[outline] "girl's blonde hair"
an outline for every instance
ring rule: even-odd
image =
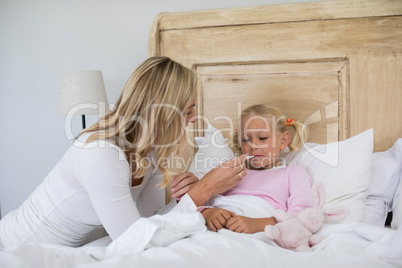
[[[274,108],[267,105],[261,104],[250,106],[243,110],[239,119],[239,128],[237,132],[235,132],[231,140],[231,144],[230,145],[235,153],[241,153],[241,134],[240,136],[237,134],[242,132],[241,127],[241,123],[242,119],[248,116],[257,116],[262,117],[268,120],[271,124],[271,128],[282,134],[290,127],[294,129],[294,136],[288,146],[290,151],[296,151],[302,148],[308,137],[309,133],[307,127],[303,124],[296,121],[292,122],[290,126],[287,125],[287,119],[281,112]]]
[[[93,132],[88,139],[86,143],[102,139],[107,139],[122,149],[125,153],[130,165],[135,164],[133,172],[134,178],[143,178],[151,164],[146,154],[156,147],[157,166],[165,178],[159,186],[166,187],[171,177],[171,169],[168,163],[175,160],[170,156],[178,153],[183,145],[186,134],[183,111],[190,106],[191,102],[196,97],[196,76],[192,71],[167,57],[151,57],[143,62],[128,79],[119,98],[116,103],[114,109],[96,123],[81,133]]]

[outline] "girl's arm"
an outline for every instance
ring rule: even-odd
[[[226,228],[232,231],[242,233],[252,233],[261,232],[265,230],[265,226],[268,225],[275,225],[277,222],[275,218],[274,217],[264,218],[252,218],[241,216],[234,216],[228,220],[226,224]]]
[[[206,209],[205,209],[201,212],[209,228],[213,231],[217,231],[225,227],[227,223],[228,219],[236,215],[232,212],[221,208],[208,208]]]
[[[313,206],[312,184],[312,180],[311,178],[303,167],[299,165],[292,165],[289,170],[288,177],[289,193],[289,197],[287,201],[287,205],[288,211],[286,212],[299,212],[306,208]]]

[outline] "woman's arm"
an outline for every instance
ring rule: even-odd
[[[154,215],[160,211],[165,205],[165,189],[157,186],[163,181],[163,175],[158,168],[154,169],[150,178],[145,182],[146,184],[138,197],[137,202],[137,206],[139,209],[141,217],[149,217]]]
[[[246,155],[241,156],[224,162],[219,166],[213,169],[209,172],[188,191],[189,195],[197,207],[204,204],[210,198],[214,195],[219,194],[237,185],[246,174],[245,163]]]
[[[172,187],[171,189],[173,199],[174,197],[178,201],[193,187],[195,183],[199,181],[199,178],[195,176],[192,172],[184,172],[182,173],[174,176],[174,178],[172,182]]]
[[[112,239],[115,239],[123,233],[134,222],[141,217],[132,196],[130,183],[131,179],[131,169],[124,157],[117,148],[113,147],[98,148],[84,149],[81,151],[76,169],[76,177],[87,193],[90,201],[101,223]]]
[[[261,232],[265,230],[265,226],[268,225],[275,225],[277,222],[275,218],[274,217],[264,218],[252,218],[241,216],[235,216],[230,218],[227,222],[225,227],[230,230],[235,232],[244,233],[252,233]]]

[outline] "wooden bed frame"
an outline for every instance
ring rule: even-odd
[[[374,129],[375,151],[387,150],[402,134],[402,0],[349,1],[317,2],[176,13],[161,13],[155,19],[149,36],[149,56],[161,55],[168,56],[194,70],[199,78],[197,106],[199,116],[203,116],[227,137],[236,127],[239,112],[247,106],[256,103],[267,103],[278,108],[288,116],[306,123],[312,131],[310,142],[326,143],[348,138],[370,128]],[[196,126],[196,135],[202,136],[207,120],[200,119]]]

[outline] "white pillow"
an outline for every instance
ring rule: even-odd
[[[200,179],[207,173],[215,167],[223,162],[233,158],[235,156],[233,152],[229,147],[221,132],[211,125],[209,124],[205,134],[205,138],[197,137],[195,139],[199,148],[188,170],[190,172],[192,172]]]
[[[392,202],[396,198],[396,194],[401,176],[402,166],[402,139],[398,139],[391,148],[384,152],[378,152],[373,154],[372,171],[370,186],[366,203],[365,214],[362,221],[367,223],[376,224],[374,225],[384,226],[388,212],[394,209],[396,203]]]
[[[347,206],[350,211],[349,216],[342,222],[357,222],[362,219],[364,212],[365,204],[364,202],[368,193],[372,160],[373,142],[373,130],[371,129],[344,141],[332,143],[324,145],[309,143],[299,152],[288,152],[283,155],[287,164],[297,163],[303,166],[311,176],[314,182],[320,182],[325,185],[326,193],[326,201],[323,207]],[[228,146],[220,131],[209,125],[204,138],[197,139],[199,143],[199,148],[189,169],[189,171],[194,173],[200,179],[213,168],[222,162],[234,157],[234,154]]]
[[[358,135],[343,141],[323,145],[308,143],[298,152],[290,152],[283,155],[287,165],[295,163],[303,166],[310,175],[315,183],[320,182],[325,186],[326,192],[326,201],[323,208],[342,206],[348,207],[350,212],[348,216],[341,222],[358,222],[363,218],[365,206],[365,200],[367,196],[369,186],[371,169],[373,148],[373,130],[371,129]]]

